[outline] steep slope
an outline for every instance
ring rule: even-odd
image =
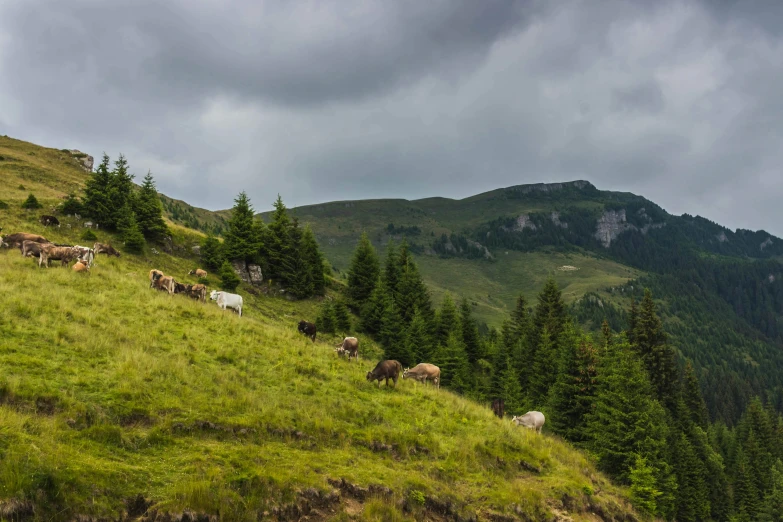
[[[358,364],[336,359],[329,340],[312,343],[295,332],[296,319],[312,314],[313,302],[297,303],[246,294],[247,304],[244,318],[179,296],[168,296],[148,288],[147,272],[154,266],[185,280],[191,261],[166,255],[101,258],[88,277],[63,268],[39,269],[15,250],[0,251],[0,512],[4,518],[71,520],[82,514],[93,518],[154,519],[153,513],[193,511],[227,520],[283,519],[307,512],[314,519],[400,519],[426,515],[432,519],[519,517],[538,519],[566,513],[575,520],[628,520],[636,519],[622,498],[623,492],[602,478],[584,456],[550,436],[530,433],[495,418],[489,410],[449,393],[400,381],[396,391],[367,384],[363,375],[375,363],[373,344],[362,339],[363,358]],[[29,216],[0,211],[1,222],[63,242],[77,242],[76,229],[45,230]]]

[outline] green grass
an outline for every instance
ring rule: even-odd
[[[314,344],[295,331],[299,319],[314,319],[319,303],[253,295],[240,288],[245,300],[244,318],[180,296],[170,296],[148,288],[148,270],[156,267],[182,281],[196,282],[185,274],[198,263],[188,254],[201,235],[173,225],[173,236],[181,257],[149,253],[110,258],[101,255],[89,276],[58,267],[40,269],[16,250],[0,250],[0,511],[13,504],[32,507],[37,520],[71,520],[80,515],[114,517],[139,495],[151,500],[153,509],[175,513],[188,509],[232,520],[255,520],[295,502],[305,489],[332,490],[329,479],[342,479],[363,488],[379,483],[391,490],[391,498],[371,496],[358,501],[347,494],[324,515],[335,520],[398,520],[433,517],[432,510],[452,504],[485,520],[497,512],[542,520],[556,510],[567,511],[574,520],[594,520],[593,512],[618,521],[633,512],[624,499],[627,493],[601,477],[587,457],[551,435],[537,435],[494,417],[488,408],[447,392],[400,380],[396,391],[369,384],[363,376],[380,357],[380,350],[368,339],[360,336],[360,363],[338,359],[333,350],[336,338],[321,338]],[[42,163],[41,212],[27,212],[15,206],[0,210],[0,224],[6,233],[20,231],[43,234],[52,241],[78,244],[82,228],[65,217],[61,229],[45,229],[36,220],[70,179],[58,180],[53,157]],[[0,177],[0,193],[13,192],[17,179]],[[98,241],[111,242],[112,236],[99,229]],[[520,466],[521,461],[542,471],[534,474]],[[30,146],[37,159],[50,153]]]

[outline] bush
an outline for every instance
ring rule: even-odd
[[[21,183],[18,187],[18,190],[26,190],[25,186],[22,184]]]
[[[198,278],[198,284],[203,284],[208,286],[211,284],[209,279],[206,277],[200,277],[202,278]]]
[[[27,209],[38,209],[42,208],[42,206],[35,197],[32,193],[31,193],[22,205],[22,208]]]
[[[67,215],[78,214],[83,214],[84,207],[82,203],[72,194],[60,205],[60,210],[63,214]]]
[[[8,204],[1,200],[0,201],[0,209],[6,209],[8,208]]]
[[[90,229],[86,229],[81,235],[81,239],[85,240],[86,241],[97,241],[97,236]]]
[[[220,270],[219,275],[221,279],[221,289],[227,291],[234,291],[239,285],[241,281],[235,272],[232,266],[228,261],[224,261]]]

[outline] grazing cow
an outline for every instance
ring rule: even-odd
[[[48,267],[51,260],[61,260],[61,266],[65,266],[73,260],[79,258],[79,251],[73,247],[63,246],[59,246],[52,244],[45,244],[41,249],[39,260],[39,268],[42,266]]]
[[[545,420],[543,413],[536,411],[530,411],[520,417],[514,416],[511,420],[518,426],[523,426],[534,430],[539,434],[545,422]]]
[[[216,303],[222,310],[226,310],[226,308],[230,308],[236,310],[241,318],[242,314],[243,298],[239,295],[226,292],[213,290],[210,295],[210,299],[217,302]]]
[[[93,225],[93,223],[89,221],[85,222],[84,222],[83,226],[87,228],[91,229]]]
[[[201,269],[196,269],[189,272],[188,271],[188,275],[194,275],[198,278],[202,278],[207,277],[208,273],[205,270]]]
[[[171,295],[173,295],[176,283],[172,276],[168,276],[155,274],[153,277],[153,284],[155,288],[159,290],[163,290],[167,291]]]
[[[304,334],[312,339],[313,343],[315,342],[317,332],[316,325],[307,321],[301,320],[298,325],[298,331]]]
[[[79,260],[74,264],[72,268],[75,272],[80,273],[89,273],[90,268],[87,262],[83,260]]]
[[[157,278],[164,276],[164,274],[161,270],[154,269],[150,271],[149,276],[150,286],[148,287],[152,288],[154,285]]]
[[[347,354],[349,362],[351,357],[355,357],[358,362],[358,358],[359,360],[358,347],[359,343],[357,338],[353,337],[345,337],[342,343],[338,345],[335,350],[338,354],[338,356],[342,356],[343,354]]]
[[[32,234],[26,233],[16,233],[14,234],[10,234],[2,237],[2,242],[6,244],[10,248],[21,248],[23,242],[27,240],[39,243],[50,243],[47,239],[39,235]]]
[[[39,258],[40,256],[42,247],[49,243],[39,243],[31,241],[25,240],[21,246],[21,252],[24,257],[32,257]]]
[[[175,281],[174,284],[174,294],[189,294],[190,289],[192,285],[180,283]]]
[[[439,389],[441,371],[439,367],[428,363],[421,363],[413,368],[405,369],[403,372],[403,379],[412,378],[420,382],[424,382],[426,386],[428,378],[436,384],[438,389]]]
[[[57,226],[58,228],[60,227],[60,223],[58,219],[54,216],[48,215],[44,215],[39,219],[40,223],[44,225],[46,227],[50,225]]]
[[[96,242],[93,248],[95,255],[102,253],[108,254],[106,255],[120,257],[120,252],[118,251],[110,245],[101,244]]]
[[[200,301],[203,303],[206,299],[206,285],[202,284],[191,285],[187,293],[191,297]]]
[[[92,267],[94,260],[95,255],[94,250],[88,247],[76,245],[73,248],[79,251],[79,259],[87,262],[90,267]]]
[[[492,410],[496,416],[503,419],[504,413],[504,406],[505,408],[504,400],[499,398],[495,398],[492,403]]]
[[[385,360],[378,363],[372,371],[368,371],[366,375],[366,379],[371,382],[377,379],[379,389],[381,385],[381,381],[385,379],[387,388],[388,387],[389,379],[392,379],[394,383],[394,388],[396,388],[396,384],[399,376],[402,371],[402,366],[397,360]]]

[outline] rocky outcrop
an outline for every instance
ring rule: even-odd
[[[723,243],[728,241],[728,239],[724,231],[721,231],[716,237],[718,241],[718,242]]]
[[[762,251],[767,247],[772,245],[773,244],[772,239],[768,237],[765,241],[760,244],[760,248]]]
[[[87,154],[75,149],[69,150],[72,157],[76,159],[84,169],[91,172],[93,168],[94,162],[94,158]]]
[[[575,188],[581,190],[587,188],[595,189],[595,186],[589,182],[584,180],[577,180],[572,182],[552,183],[543,183],[520,185],[507,188],[506,191],[517,193],[526,194],[534,192],[542,192],[547,193],[562,190],[568,188]]]
[[[550,216],[552,223],[556,226],[566,229],[568,228],[568,224],[560,221],[560,213],[556,211],[553,211]]]
[[[231,262],[232,267],[237,275],[243,283],[251,284],[257,286],[262,284],[263,278],[261,267],[259,265],[247,263],[240,260],[236,260]]]
[[[475,241],[469,240],[467,240],[468,244],[472,247],[482,250],[484,254],[484,258],[490,260],[494,259],[494,258],[488,249],[488,248],[481,244]]]
[[[257,286],[263,282],[263,278],[262,271],[260,266],[255,264],[248,264],[247,267],[250,283]]]
[[[537,226],[533,223],[528,214],[521,214],[517,219],[515,223],[511,229],[516,232],[520,232],[526,229],[537,230]]]
[[[626,210],[622,209],[617,211],[613,210],[606,210],[602,216],[598,220],[596,230],[594,237],[600,241],[606,249],[611,245],[611,242],[624,232],[630,230],[638,230],[635,226],[626,222]]]

